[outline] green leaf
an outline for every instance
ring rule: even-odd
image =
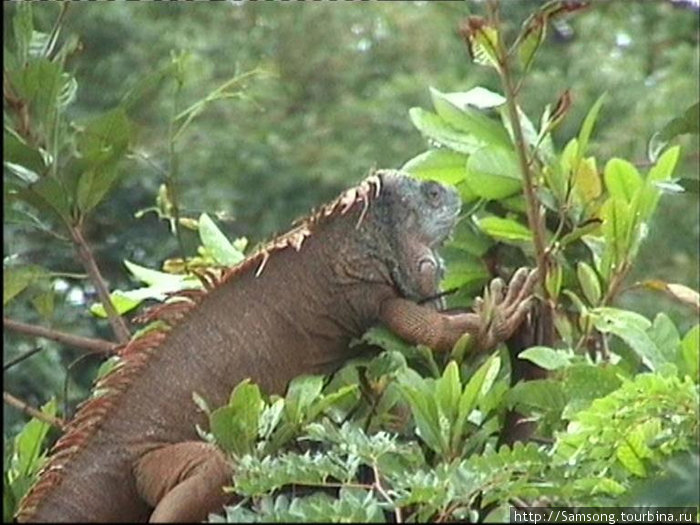
[[[115,166],[103,166],[103,167],[91,169],[83,172],[79,179],[77,190],[77,206],[85,215],[100,203],[111,188],[119,173]]]
[[[483,363],[466,384],[459,401],[459,410],[457,422],[464,422],[474,408],[475,408],[480,397],[484,396],[492,387],[500,369],[501,365],[501,360],[497,353],[494,353],[487,361]]]
[[[87,166],[93,168],[114,162],[123,156],[127,151],[132,133],[131,124],[123,108],[117,107],[92,119],[86,123],[83,131],[79,136],[78,147]]]
[[[95,382],[105,376],[117,367],[122,361],[121,356],[113,355],[101,363],[96,373]]]
[[[259,425],[259,437],[265,440],[268,440],[282,419],[285,403],[283,398],[276,398],[270,405],[265,407],[260,416]]]
[[[615,365],[598,366],[586,363],[576,363],[567,367],[560,372],[564,389],[568,398],[567,404],[562,414],[562,418],[570,420],[578,412],[588,407],[593,400],[605,396],[620,387],[624,375],[621,369]]]
[[[58,107],[62,109],[74,102],[77,96],[78,85],[77,80],[73,76],[63,72],[62,77],[62,84],[58,95],[57,102]]]
[[[115,290],[109,295],[115,307],[120,315],[132,310],[142,303],[145,299],[154,299],[162,302],[168,300],[168,294],[188,289],[202,288],[202,284],[197,277],[186,275],[175,275],[157,271],[140,266],[127,260],[124,260],[125,265],[136,278],[150,285],[148,286],[126,291]],[[106,318],[106,311],[101,303],[93,303],[90,307],[91,314],[101,318]],[[177,301],[177,297],[170,300]]]
[[[560,350],[556,350],[550,347],[536,346],[522,351],[518,355],[519,358],[529,360],[538,366],[547,370],[555,370],[567,367],[571,362],[571,356]]]
[[[323,388],[324,377],[319,375],[304,375],[294,378],[290,383],[285,398],[285,413],[289,421],[296,424],[301,424],[308,412],[308,409],[319,397]]]
[[[144,267],[125,259],[124,264],[132,275],[140,281],[148,285],[155,286],[160,286],[167,287],[169,291],[176,291],[182,289],[187,280],[194,282],[197,280],[186,276],[172,274],[151,269]]]
[[[519,34],[517,51],[521,66],[524,72],[528,71],[533,61],[535,55],[541,44],[545,38],[547,25],[547,21],[545,17],[533,17],[531,22],[522,29],[521,36]]]
[[[3,305],[7,305],[11,300],[32,284],[42,280],[47,279],[50,275],[48,271],[36,265],[28,265],[26,266],[16,266],[4,268],[3,275]]]
[[[594,269],[584,262],[579,262],[577,265],[577,273],[578,279],[584,294],[590,305],[596,306],[601,299],[602,293],[600,283]]]
[[[45,176],[29,186],[23,191],[19,191],[17,195],[31,205],[42,211],[49,211],[56,214],[59,218],[68,224],[71,214],[71,208],[68,196],[59,182],[51,176]]]
[[[532,242],[532,233],[527,227],[513,220],[492,216],[480,219],[478,223],[481,230],[495,239],[506,242]]]
[[[577,168],[579,164],[586,152],[591,134],[601,108],[607,93],[603,93],[591,107],[583,121],[578,137],[578,148],[573,168]]]
[[[450,361],[444,371],[442,377],[437,380],[435,384],[435,394],[439,410],[451,423],[454,420],[457,414],[459,400],[461,392],[461,384],[459,374],[459,369],[455,361]]]
[[[441,282],[441,287],[446,290],[468,286],[477,283],[482,282],[490,276],[483,260],[466,252],[462,252],[463,254],[459,259],[452,262],[447,266],[445,275]]]
[[[259,420],[264,404],[258,386],[250,383],[249,378],[239,383],[232,392],[229,404],[212,412],[210,416],[210,428],[217,441],[225,450],[238,456],[252,453],[258,433]]]
[[[31,3],[25,3],[23,2],[18,4],[12,23],[17,54],[17,58],[21,65],[25,64],[29,57],[29,49],[34,29]]]
[[[631,207],[624,198],[619,196],[610,198],[601,206],[600,214],[603,221],[601,229],[605,239],[604,251],[599,261],[598,271],[605,280],[609,279],[613,271],[624,261],[628,259],[629,254],[631,233],[634,223]]]
[[[649,170],[641,196],[638,208],[642,220],[647,220],[651,217],[657,206],[661,194],[661,190],[657,185],[670,179],[678,160],[680,152],[680,147],[676,146],[667,150],[658,160],[653,167]]]
[[[511,408],[520,409],[537,412],[559,414],[563,411],[567,401],[565,392],[561,382],[553,379],[536,379],[517,383],[507,394],[508,403]]]
[[[43,58],[31,59],[19,72],[8,72],[13,81],[17,96],[25,100],[31,110],[33,117],[37,120],[37,124],[44,128],[44,132],[47,133],[54,114],[58,106],[58,96],[63,83],[61,64]]]
[[[110,299],[118,314],[122,315],[134,309],[146,299],[154,296],[152,290],[144,288],[127,291],[116,290],[110,294]],[[106,310],[102,304],[98,302],[92,304],[89,309],[92,314],[100,318],[107,318]]]
[[[467,19],[467,29],[466,34],[469,51],[473,61],[478,64],[492,67],[500,71],[497,46],[499,35],[498,29],[481,17],[473,16]]]
[[[698,383],[700,379],[698,376],[700,368],[700,325],[697,324],[686,333],[681,343],[681,356],[682,360],[679,367],[684,373],[691,377],[694,382]]]
[[[451,237],[447,242],[448,246],[456,248],[469,254],[475,257],[482,257],[494,243],[489,237],[482,233],[478,227],[470,217],[466,217],[458,222],[453,231]],[[475,265],[483,268],[483,264],[479,260],[475,260]],[[450,269],[450,265],[447,266],[448,273]]]
[[[652,325],[647,332],[651,339],[664,357],[666,362],[677,362],[677,358],[680,350],[681,341],[679,333],[673,322],[665,313],[661,312],[656,315],[653,321]]]
[[[600,177],[597,171],[596,161],[594,157],[590,157],[581,160],[578,164],[578,168],[573,174],[573,187],[574,193],[578,198],[580,203],[589,209],[594,202],[602,193],[602,186]]]
[[[629,326],[635,329],[644,331],[651,327],[651,322],[645,317],[635,312],[611,307],[600,307],[590,311],[591,313],[599,315],[603,325],[607,323],[624,325]]]
[[[359,385],[355,384],[350,385],[346,385],[332,393],[326,394],[312,404],[308,412],[307,420],[312,421],[322,414],[336,405],[343,405],[349,400],[353,399],[357,400],[359,391]]]
[[[613,158],[607,162],[604,171],[604,178],[606,186],[610,194],[614,197],[623,199],[626,202],[631,202],[636,193],[641,189],[643,181],[635,166],[626,160],[617,158]]]
[[[425,443],[429,447],[439,454],[447,453],[447,444],[441,428],[438,408],[430,379],[423,378],[411,369],[403,369],[398,377],[398,388],[410,406],[419,436]]]
[[[551,298],[557,299],[560,293],[563,280],[563,271],[562,267],[558,262],[554,262],[551,269],[548,273],[545,279],[544,286]]]
[[[414,125],[425,137],[445,146],[458,153],[469,154],[473,153],[480,148],[484,146],[484,143],[473,136],[462,132],[453,128],[438,115],[418,107],[410,108],[409,115]]]
[[[31,184],[37,181],[41,178],[38,173],[19,164],[16,164],[8,161],[4,161],[3,166],[12,174],[22,181],[27,184]]]
[[[15,438],[14,443],[14,448],[13,467],[20,476],[29,477],[36,473],[42,466],[44,454],[44,440],[50,428],[49,424],[32,417]],[[53,398],[41,407],[41,412],[52,417],[56,416],[57,404],[56,400]]]
[[[487,144],[508,148],[510,144],[509,138],[503,126],[497,121],[492,119],[473,107],[477,103],[486,99],[487,103],[492,102],[500,96],[491,92],[487,95],[473,90],[462,93],[443,93],[431,87],[430,91],[434,106],[439,116],[452,127],[473,136]]]
[[[37,174],[37,179],[26,181],[33,182],[38,179],[38,176],[43,175],[46,167],[40,151],[26,144],[25,140],[10,129],[6,127],[4,131],[3,140],[3,161],[5,164],[9,162],[13,164],[21,166],[27,169],[32,173]]]
[[[633,312],[607,307],[602,307],[591,310],[594,320],[594,327],[602,333],[611,333],[619,337],[642,358],[645,365],[653,371],[668,361],[649,336],[646,331],[652,324],[644,317]]]
[[[467,161],[467,176],[466,181],[477,195],[486,199],[501,199],[517,193],[521,189],[522,182],[516,157],[512,150],[493,146],[488,146],[479,149],[472,154]]]
[[[616,454],[617,458],[627,470],[636,475],[642,477],[646,477],[646,469],[642,460],[639,458],[634,449],[630,444],[624,443],[617,449]]]
[[[202,244],[218,263],[227,266],[233,266],[237,264],[245,258],[243,254],[233,246],[206,213],[202,213],[199,218],[199,233]]]
[[[458,411],[456,419],[452,427],[451,449],[457,452],[460,448],[460,443],[465,430],[465,424],[476,407],[483,401],[488,400],[487,395],[493,386],[500,370],[501,362],[500,357],[495,353],[485,362],[484,362],[468,381],[459,399]],[[484,409],[482,405],[482,410],[488,411],[488,409]]]
[[[648,147],[648,156],[651,161],[655,161],[660,153],[670,140],[679,135],[688,133],[698,135],[700,127],[700,102],[697,102],[691,106],[680,116],[673,119],[651,137]]]
[[[561,203],[565,202],[567,186],[571,180],[575,184],[575,180],[576,172],[575,167],[579,146],[577,138],[573,138],[568,141],[558,159],[558,162],[554,162],[543,171],[549,188],[553,191],[557,198],[557,201]]]
[[[465,92],[442,94],[449,101],[458,108],[462,109],[470,107],[483,110],[495,108],[506,104],[506,98],[500,94],[483,87],[477,86]]]
[[[433,180],[448,184],[457,184],[466,178],[466,166],[467,156],[447,149],[431,149],[415,157],[407,162],[401,169],[406,172],[421,180]]]
[[[379,347],[389,352],[397,352],[406,355],[410,354],[412,345],[409,344],[385,327],[377,325],[372,327],[365,332],[360,340]],[[381,359],[380,355],[375,359]]]
[[[37,312],[43,319],[48,320],[52,317],[54,310],[54,292],[50,288],[48,291],[38,294],[31,299],[32,304]]]
[[[562,237],[559,241],[562,247],[572,243],[593,232],[594,232],[600,228],[601,222],[599,219],[586,222],[580,225],[573,230]]]

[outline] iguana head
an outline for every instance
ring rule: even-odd
[[[419,181],[404,173],[388,170],[376,173],[381,179],[380,197],[375,201],[375,218],[381,225],[382,237],[388,245],[389,251],[382,250],[394,284],[406,298],[420,300],[437,293],[442,270],[441,262],[436,251],[448,237],[455,225],[461,208],[461,202],[457,191],[453,188],[434,181]]]

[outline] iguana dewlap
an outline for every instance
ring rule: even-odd
[[[434,182],[420,182],[394,171],[380,171],[347,192],[233,268],[206,291],[182,293],[189,299],[161,306],[152,317],[168,318],[171,329],[154,331],[129,343],[123,350],[121,365],[96,383],[100,394],[84,403],[57,444],[38,481],[22,501],[17,516],[20,521],[202,521],[227,501],[221,486],[231,484],[232,469],[221,451],[199,440],[194,426],[206,426],[206,418],[192,400],[195,391],[213,407],[223,405],[236,384],[249,377],[266,392],[282,394],[291,379],[301,374],[331,372],[352,354],[347,343],[376,323],[383,323],[404,339],[440,350],[450,349],[464,332],[474,333],[481,347],[490,347],[509,336],[524,317],[534,279],[525,270],[517,272],[506,294],[500,279],[491,284],[498,307],[487,323],[477,314],[445,314],[417,302],[437,294],[440,266],[436,250],[449,234],[461,209],[457,191]]]

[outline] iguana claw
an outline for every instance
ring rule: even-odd
[[[538,273],[537,269],[530,270],[524,267],[516,271],[507,287],[501,278],[493,279],[485,291],[483,298],[477,298],[474,302],[473,310],[481,318],[481,325],[478,336],[479,345],[482,349],[491,348],[512,336],[527,314],[533,302],[532,291],[538,279]]]

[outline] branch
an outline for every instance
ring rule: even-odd
[[[625,260],[619,265],[617,272],[612,276],[607,290],[600,304],[604,306],[611,304],[618,292],[630,268],[630,264]]]
[[[3,324],[5,328],[21,333],[56,341],[73,347],[87,350],[94,353],[98,353],[109,354],[113,353],[118,345],[112,342],[103,340],[78,336],[38,326],[28,324],[7,318],[3,318]]]
[[[529,227],[533,232],[534,248],[544,293],[548,294],[544,285],[546,274],[546,256],[543,231],[544,225],[540,211],[540,206],[534,190],[534,176],[531,169],[524,137],[517,110],[516,96],[506,59],[504,57],[501,72],[501,78],[506,98],[507,107],[515,141],[516,150],[524,183],[524,189]]]
[[[403,520],[401,510],[392,499],[383,487],[380,481],[380,476],[377,465],[373,461],[372,467],[375,480],[374,484],[373,484],[379,493],[390,505],[394,507],[394,511],[396,523],[402,523]]]
[[[544,215],[538,199],[535,193],[535,179],[528,156],[528,147],[525,141],[516,103],[517,93],[510,70],[508,54],[504,48],[500,36],[498,42],[499,66],[498,71],[506,99],[506,104],[515,142],[515,147],[524,184],[524,194],[529,227],[533,234],[533,241],[542,293],[544,298],[544,303],[542,311],[543,317],[542,322],[544,331],[542,344],[551,345],[554,340],[553,311],[554,306],[545,285],[548,272],[548,256],[544,242],[545,232]]]
[[[55,427],[63,431],[66,424],[64,420],[44,413],[31,406],[5,391],[3,393],[3,398],[5,403],[18,409],[24,413],[43,422]]]
[[[44,349],[44,346],[38,346],[14,358],[3,364],[3,373],[20,362],[30,357],[35,354]]]
[[[121,343],[125,343],[129,341],[131,335],[123,319],[116,310],[111,300],[106,283],[103,278],[92,254],[80,230],[80,226],[71,226],[69,228],[70,235],[75,245],[80,259],[97,291],[99,299],[106,311],[112,329],[117,339]]]

